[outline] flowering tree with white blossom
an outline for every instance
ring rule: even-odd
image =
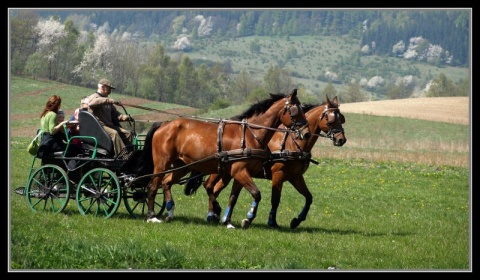
[[[63,24],[56,20],[52,17],[47,20],[40,20],[35,27],[35,31],[38,37],[38,50],[42,55],[48,62],[49,74],[49,79],[52,79],[53,71],[53,66],[57,58],[59,53],[62,49],[62,46],[59,42],[68,35],[66,31]]]
[[[100,77],[108,75],[112,72],[113,68],[112,63],[114,59],[110,42],[110,39],[108,35],[102,32],[96,39],[93,47],[86,50],[83,58],[80,64],[76,66],[73,72],[75,75],[80,77],[85,80],[87,79],[92,80],[96,80]]]

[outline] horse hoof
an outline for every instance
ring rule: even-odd
[[[165,222],[168,223],[172,221],[173,219],[173,217],[167,216],[165,218]]]
[[[250,221],[247,219],[243,219],[241,225],[243,230],[244,229],[248,229],[250,225]]]
[[[148,224],[149,223],[162,223],[162,220],[157,219],[159,218],[154,217],[153,218],[149,218],[146,220]]]
[[[268,225],[270,228],[277,229],[281,227],[275,222],[268,222]]]
[[[215,215],[209,216],[207,216],[207,223],[218,223],[220,221],[220,217],[214,214]]]
[[[302,222],[298,219],[296,218],[293,218],[290,224],[290,228],[293,229],[294,229],[299,226],[299,224]]]
[[[226,225],[226,228],[229,229],[235,229],[235,227],[231,224],[230,223]]]

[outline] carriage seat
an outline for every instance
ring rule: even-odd
[[[82,138],[82,147],[89,150],[93,151],[96,147],[98,153],[105,156],[109,157],[113,157],[114,153],[114,149],[113,142],[111,138],[108,133],[104,130],[102,126],[96,117],[91,113],[85,110],[80,110],[78,118],[79,118],[80,136],[90,136],[95,137],[97,141],[97,145],[95,145],[95,141],[90,138]]]

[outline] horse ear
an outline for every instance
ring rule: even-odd
[[[340,105],[340,104],[338,100],[337,96],[335,96],[332,102],[334,103],[332,104],[335,104],[338,108]]]
[[[290,95],[293,99],[297,94],[297,90],[295,87],[290,94]]]
[[[331,108],[331,101],[329,99],[328,95],[326,95],[326,102],[329,108],[330,106]]]

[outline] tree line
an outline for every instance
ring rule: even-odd
[[[130,12],[90,12],[88,17],[76,12],[62,20],[62,11],[58,15],[45,18],[41,17],[42,12],[30,10],[13,11],[10,20],[10,67],[13,74],[52,80],[94,88],[100,77],[108,77],[115,82],[117,91],[124,94],[162,102],[175,103],[200,108],[223,107],[265,97],[270,92],[289,92],[293,84],[290,74],[278,66],[271,66],[266,72],[262,81],[256,80],[246,72],[233,73],[228,61],[224,63],[218,62],[196,65],[185,53],[176,57],[167,56],[163,45],[155,42],[147,43],[138,39],[144,37],[148,29],[142,27],[142,23],[153,22],[152,16],[159,17],[164,16],[171,20],[169,27],[170,36],[186,32],[194,21],[198,28],[191,28],[192,36],[204,36],[211,33],[215,36],[228,36],[232,31],[226,27],[235,25],[237,30],[232,36],[297,34],[305,34],[308,20],[317,19],[315,32],[341,34],[347,30],[348,22],[358,24],[360,15],[371,12],[364,11],[353,13],[329,11],[310,12],[292,11],[276,11],[261,13],[257,11],[232,12],[219,21],[225,25],[212,24],[210,16],[220,17],[214,12],[205,12],[203,17],[195,16],[194,11],[186,12],[151,13],[140,12],[145,16],[142,20],[129,24],[134,19],[138,19],[137,14]],[[368,96],[361,92],[359,84],[351,84],[347,92],[342,93],[344,102],[364,101]],[[404,97],[405,87],[398,90],[401,84],[391,89],[391,98]],[[350,30],[353,36],[361,36],[365,23]],[[273,22],[285,23],[269,31],[267,27]],[[336,90],[330,84],[323,91],[327,93]],[[99,25],[95,24],[95,19],[109,20]],[[299,91],[308,100],[306,90],[301,87]],[[372,19],[376,16],[384,15],[378,12],[372,12]],[[110,32],[111,23],[119,27]],[[225,26],[226,29],[218,28],[214,30],[213,26]],[[149,37],[154,37],[156,33],[152,31]],[[256,51],[253,44],[252,51]]]

